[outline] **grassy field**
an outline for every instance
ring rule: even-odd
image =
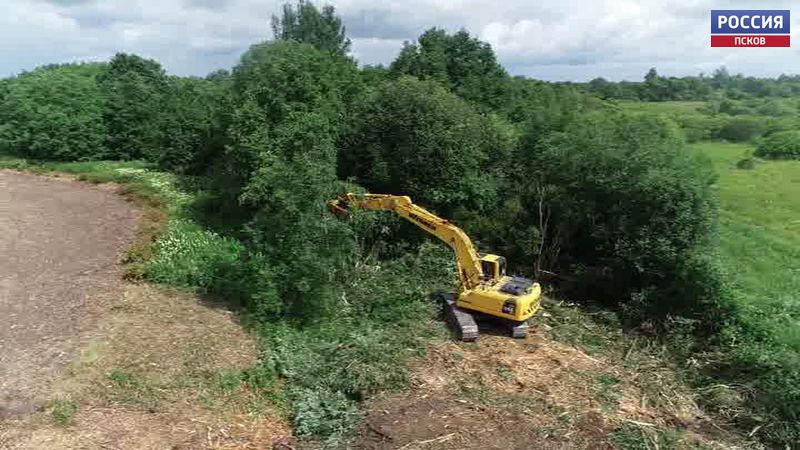
[[[720,249],[724,263],[740,293],[741,300],[749,307],[757,308],[764,320],[779,322],[784,331],[777,336],[782,343],[800,351],[800,230],[800,161],[756,161],[754,169],[738,169],[736,163],[752,153],[752,145],[717,142],[703,142],[691,147],[707,155],[712,160],[719,175],[717,187],[720,204]]]

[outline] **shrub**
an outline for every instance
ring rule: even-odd
[[[737,162],[736,167],[739,169],[747,170],[751,170],[755,168],[755,163],[753,159],[748,157],[742,159]]]
[[[108,158],[125,160],[140,159],[157,162],[161,152],[164,133],[163,125],[168,87],[168,80],[160,64],[155,61],[130,54],[118,53],[112,59],[104,72],[99,75],[97,80],[106,100],[104,119],[107,126],[106,145],[109,151]]]
[[[310,45],[284,42],[252,46],[233,73],[233,107],[230,130],[231,144],[224,155],[225,183],[231,191],[251,214],[244,230],[252,251],[260,254],[270,262],[269,270],[261,284],[265,290],[253,293],[248,304],[264,319],[288,318],[309,322],[319,321],[334,312],[341,295],[341,281],[355,250],[355,244],[348,227],[325,212],[326,202],[345,189],[336,179],[336,143],[350,93],[358,80],[354,63],[345,57],[321,52]]]
[[[455,269],[451,250],[438,243],[430,243],[395,260],[379,262],[365,257],[348,279],[343,292],[347,301],[341,304],[337,315],[319,323],[303,326],[282,322],[262,328],[264,353],[263,370],[285,380],[292,403],[292,417],[297,434],[314,434],[324,437],[339,435],[349,430],[358,416],[355,409],[358,402],[368,399],[380,390],[402,388],[408,380],[406,359],[423,353],[428,339],[443,331],[441,324],[433,321],[435,310],[429,294],[442,289],[450,289]]]
[[[800,131],[782,131],[773,133],[761,140],[755,151],[755,155],[763,158],[784,159],[800,159]]]
[[[165,130],[161,152],[156,159],[161,168],[180,173],[203,174],[208,171],[213,157],[224,145],[224,133],[221,115],[223,109],[227,110],[228,103],[229,79],[224,77],[209,79],[171,77],[162,126]]]
[[[763,134],[766,128],[766,123],[762,118],[750,116],[738,116],[728,119],[727,123],[720,129],[717,137],[723,139],[735,142],[744,142],[755,138]]]
[[[204,230],[192,223],[184,221],[173,221],[164,234],[153,245],[153,255],[146,268],[146,277],[152,281],[179,286],[209,288],[218,285],[231,266],[237,264],[242,250],[239,242]]]

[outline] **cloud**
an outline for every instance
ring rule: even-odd
[[[425,29],[436,26],[452,31],[464,28],[494,46],[499,58],[511,73],[549,79],[587,80],[599,76],[611,79],[640,79],[649,67],[656,66],[660,73],[675,75],[696,74],[726,64],[731,71],[764,76],[800,72],[796,49],[711,49],[709,43],[709,9],[764,7],[754,0],[616,0],[536,2],[525,0],[385,0],[333,0],[353,42],[353,55],[364,64],[388,63],[396,56],[405,40],[413,40]],[[270,37],[270,16],[278,12],[283,0],[0,0],[0,50],[5,57],[0,62],[0,73],[11,74],[47,63],[107,59],[117,51],[134,52],[159,60],[171,73],[202,75],[218,68],[229,68],[250,45]],[[771,2],[769,8],[790,8],[789,0]],[[795,18],[794,30],[800,29]]]

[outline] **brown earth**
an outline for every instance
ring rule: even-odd
[[[491,334],[482,336],[477,343],[435,343],[429,347],[427,356],[413,364],[410,390],[402,394],[389,395],[373,401],[355,444],[355,448],[372,450],[467,449],[607,449],[618,448],[741,448],[750,446],[745,440],[721,429],[695,404],[691,392],[673,379],[674,374],[652,361],[637,361],[638,368],[625,367],[623,355],[591,356],[577,348],[554,341],[548,337],[544,325],[534,326],[529,337],[522,340]]]
[[[275,401],[267,401],[268,391],[249,389],[242,372],[256,364],[257,347],[228,310],[201,302],[194,295],[122,281],[121,259],[126,248],[136,239],[137,209],[120,196],[115,185],[90,185],[64,178],[46,177],[0,170],[0,449],[262,449],[292,433],[271,408]]]

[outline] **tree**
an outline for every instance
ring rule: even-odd
[[[490,45],[472,37],[464,29],[452,35],[447,34],[444,30],[433,28],[424,32],[419,38],[416,44],[406,43],[398,56],[390,67],[390,74],[395,78],[405,75],[411,75],[423,80],[434,80],[470,102],[490,108],[500,108],[506,99],[506,92],[509,76],[498,62]]]
[[[104,68],[99,64],[69,64],[43,67],[4,81],[0,95],[0,148],[24,157],[60,160],[83,160],[104,158],[107,153],[104,143],[106,130],[103,115],[105,100],[103,94],[98,88],[95,79]]]
[[[342,56],[319,51],[310,45],[291,42],[276,42],[252,46],[243,56],[240,63],[233,71],[233,108],[230,130],[231,142],[223,157],[228,178],[225,184],[235,186],[236,197],[251,213],[244,230],[252,249],[270,262],[269,272],[260,277],[262,285],[251,299],[251,308],[264,318],[272,319],[286,317],[309,321],[319,320],[332,311],[339,297],[340,275],[355,250],[354,243],[347,226],[325,214],[325,203],[343,190],[336,177],[336,142],[347,111],[347,105],[359,88],[357,70],[352,61]]]
[[[324,6],[321,12],[311,1],[300,0],[294,5],[288,3],[284,5],[281,17],[273,16],[271,21],[275,40],[293,41],[310,44],[322,51],[346,56],[350,48],[350,41],[346,36],[344,27],[340,18],[336,15],[334,6],[328,5]]]
[[[671,121],[651,116],[601,113],[586,114],[561,133],[554,133],[534,147],[524,147],[515,160],[521,162],[517,174],[509,181],[519,194],[516,217],[506,218],[508,247],[520,239],[519,230],[528,233],[536,241],[543,237],[552,240],[544,244],[517,247],[514,259],[535,263],[539,248],[553,249],[558,254],[546,259],[557,262],[547,269],[562,274],[562,286],[576,298],[586,298],[620,305],[633,320],[671,313],[689,316],[703,313],[704,302],[714,300],[707,297],[699,298],[688,292],[698,287],[685,279],[698,251],[704,251],[711,240],[714,221],[714,205],[711,188],[715,175],[710,165],[684,149],[681,136]],[[663,296],[668,292],[683,292],[668,299]]]
[[[355,119],[355,125],[344,139],[339,164],[340,176],[353,178],[371,191],[409,195],[416,201],[449,215],[458,209],[479,209],[495,199],[498,178],[503,175],[494,172],[500,162],[509,156],[516,137],[513,130],[497,117],[481,116],[467,103],[431,81],[421,81],[411,77],[404,77],[380,87],[362,104]]]
[[[230,85],[228,76],[220,74],[201,79],[173,77],[169,79],[169,86],[164,103],[163,120],[161,125],[165,131],[162,140],[162,150],[157,157],[160,167],[177,172],[199,174],[207,170],[217,151],[225,145],[224,126],[221,122],[220,111],[228,106]]]
[[[158,62],[132,54],[118,53],[112,59],[104,73],[98,75],[98,82],[106,97],[106,107],[104,118],[108,128],[106,143],[110,158],[123,159],[137,159],[141,158],[153,161],[159,161],[163,141],[165,101],[169,90],[167,77]]]

